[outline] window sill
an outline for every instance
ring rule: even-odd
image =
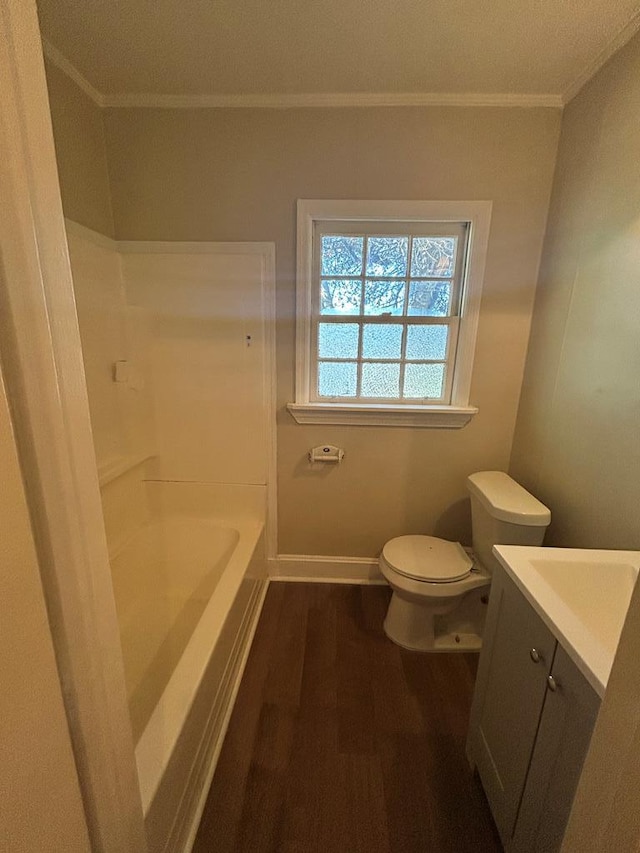
[[[477,407],[435,405],[431,406],[355,405],[342,403],[289,403],[287,409],[298,424],[325,424],[414,427],[425,428],[459,429],[465,426],[478,411]]]

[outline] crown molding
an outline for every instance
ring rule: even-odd
[[[46,57],[51,63],[62,71],[77,84],[80,89],[99,107],[104,108],[105,104],[105,96],[95,88],[82,74],[55,46],[45,39],[42,39],[42,44],[43,52]]]
[[[598,55],[595,60],[587,65],[562,94],[545,93],[533,94],[511,93],[349,93],[201,94],[173,94],[139,93],[104,94],[95,88],[84,76],[55,46],[45,39],[42,40],[43,52],[50,62],[68,75],[99,108],[154,108],[177,109],[218,108],[263,108],[268,109],[378,107],[422,107],[427,106],[476,107],[547,108],[561,109],[570,102],[607,61],[631,39],[640,28],[640,10],[638,10]]]
[[[191,95],[141,94],[104,95],[103,100],[105,107],[120,108],[124,107],[182,109],[205,108],[259,108],[282,109],[305,108],[403,107],[445,106],[458,107],[519,107],[530,108],[541,107],[562,108],[563,102],[561,95],[547,94],[472,93],[338,93],[266,94],[221,94]]]
[[[378,107],[421,107],[430,106],[469,107],[562,108],[564,101],[558,94],[478,93],[358,93],[246,94],[184,94],[180,95],[144,93],[104,94],[96,89],[68,59],[51,43],[43,39],[43,52],[51,63],[67,74],[94,103],[101,108],[155,108],[178,109],[217,108],[263,108],[268,109]]]
[[[592,62],[587,65],[583,70],[564,91],[562,97],[563,106],[568,104],[608,61],[618,51],[633,37],[640,28],[640,10],[637,10],[617,34],[605,47]]]

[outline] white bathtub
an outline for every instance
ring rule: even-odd
[[[146,482],[151,516],[111,557],[114,590],[118,612],[139,779],[150,851],[156,853],[189,849],[220,748],[265,591],[263,497],[259,487],[216,486],[182,483]]]

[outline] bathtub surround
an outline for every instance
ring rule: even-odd
[[[268,244],[166,243],[116,242],[67,219],[67,229],[91,413],[97,464],[104,496],[117,492],[117,498],[105,501],[105,517],[108,535],[120,524],[120,533],[139,523],[135,494],[127,490],[132,469],[139,479],[261,485],[273,490],[268,546],[275,553],[275,453],[273,429],[273,247]],[[121,378],[115,373],[116,365],[124,365]]]
[[[105,480],[120,462],[126,466],[136,459],[155,452],[152,387],[149,381],[147,360],[150,343],[148,318],[131,307],[127,299],[120,252],[115,241],[67,219],[67,239],[71,263],[91,415],[95,453],[100,478]],[[128,371],[127,381],[115,382],[114,367],[119,362],[126,363]]]
[[[273,322],[272,289],[274,254],[271,243],[149,243],[137,242],[118,242],[128,301],[148,319],[150,343],[147,364],[153,399],[157,455],[149,471],[153,479],[263,485],[269,482],[272,425],[275,418],[271,397],[272,326]]]
[[[266,557],[276,518],[265,528],[268,486],[274,482],[272,375],[273,326],[272,317],[273,247],[267,244],[118,243],[71,221],[66,221],[104,518],[149,853],[169,853],[186,849],[196,829],[267,586]]]

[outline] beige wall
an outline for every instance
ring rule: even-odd
[[[637,36],[591,81],[565,110],[554,190],[510,471],[552,508],[552,525],[546,542],[562,546],[640,549],[640,431],[640,125],[637,118],[640,99],[640,40]]]
[[[640,39],[638,35],[614,57],[565,109],[549,220],[510,471],[551,506],[553,522],[546,541],[564,546],[640,549],[640,432],[640,171],[638,167],[640,147]],[[640,801],[638,779],[640,752],[640,707],[637,690],[640,676],[640,587],[634,593],[564,841],[563,853],[633,853],[640,845]]]
[[[468,473],[483,468],[506,469],[509,460],[560,122],[560,112],[551,109],[361,108],[293,110],[207,109],[194,110],[110,109],[104,113],[108,170],[117,239],[275,241],[277,254],[278,324],[278,418],[279,552],[374,556],[388,538],[410,531],[432,533],[469,541],[469,516],[464,482]],[[294,394],[295,222],[296,198],[492,199],[493,216],[471,399],[481,413],[461,431],[372,427],[304,426],[295,424],[284,407]],[[100,143],[99,112],[58,69],[47,69],[66,216],[110,234],[104,182],[107,171]],[[339,468],[315,472],[306,464],[307,449],[322,442],[343,446],[347,458]],[[96,169],[87,181],[82,175],[89,161]]]
[[[104,114],[116,233],[118,239],[229,240],[276,241],[278,302],[278,420],[280,552],[374,556],[387,538],[411,530],[469,539],[464,480],[468,473],[483,468],[504,468],[508,465],[560,122],[558,111],[543,109],[396,108],[392,109],[208,110],[111,109]],[[295,223],[296,198],[491,199],[494,207],[472,397],[481,413],[462,431],[296,425],[283,407],[293,398]],[[316,474],[306,464],[306,451],[320,442],[343,446],[347,456],[341,467]]]
[[[34,545],[5,392],[0,374],[0,468],[2,475],[0,494],[0,562],[2,566],[2,596],[0,600],[0,801],[0,849],[5,853],[63,850],[72,853],[89,850],[89,841],[46,610]]]
[[[65,216],[107,236],[113,236],[113,217],[111,207],[109,180],[105,146],[103,118],[100,108],[72,81],[64,73],[47,60],[45,65],[62,199]]]

